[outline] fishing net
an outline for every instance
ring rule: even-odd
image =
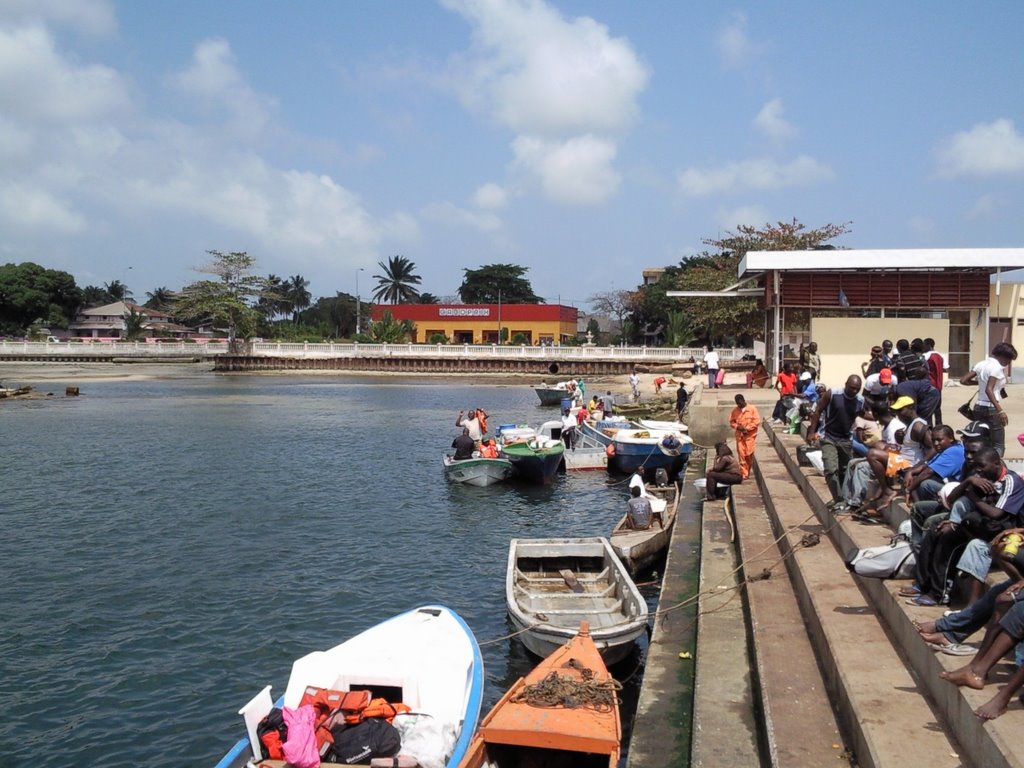
[[[563,666],[575,669],[579,672],[579,676],[561,676],[557,670],[550,673],[538,683],[527,685],[520,691],[513,695],[511,701],[537,707],[552,708],[560,707],[570,709],[588,707],[600,712],[609,712],[618,704],[617,693],[623,687],[619,682],[611,678],[601,680],[595,679],[594,672],[575,659],[571,659]]]

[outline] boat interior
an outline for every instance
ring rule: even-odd
[[[609,768],[610,758],[606,755],[563,751],[554,749],[534,748],[496,744],[488,744],[486,757],[480,768]]]
[[[561,557],[524,557],[517,561],[515,572],[515,587],[518,601],[524,610],[551,616],[559,616],[556,623],[561,624],[587,619],[597,625],[614,625],[625,611],[617,572],[600,557],[565,556]]]

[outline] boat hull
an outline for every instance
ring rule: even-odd
[[[510,461],[515,470],[516,478],[525,482],[537,484],[546,484],[552,482],[561,465],[565,451],[562,442],[542,439],[543,444],[539,447],[531,447],[530,441],[517,442],[503,445],[499,456]]]
[[[510,546],[506,583],[506,599],[509,617],[524,645],[537,656],[546,657],[576,634],[580,621],[588,621],[592,639],[605,663],[614,664],[629,655],[637,639],[646,632],[648,611],[646,604],[624,566],[615,555],[607,539],[600,537],[575,539],[513,539]],[[573,573],[584,591],[575,593],[560,574],[563,569]]]
[[[340,690],[384,686],[401,688],[403,700],[417,712],[428,714],[441,722],[454,724],[458,735],[452,753],[445,761],[445,766],[456,766],[464,757],[479,718],[483,692],[483,664],[480,650],[473,633],[459,615],[444,606],[432,605],[418,608],[389,619],[328,650],[310,653],[294,661],[286,690],[276,706],[297,707],[308,686]],[[244,736],[217,764],[215,768],[243,768],[252,758],[250,739]],[[269,686],[262,693],[270,710]],[[259,694],[245,708],[261,699]]]
[[[670,541],[676,518],[680,496],[680,486],[676,484],[665,488],[647,486],[647,492],[656,511],[661,511],[663,526],[659,527],[657,523],[652,522],[652,527],[642,531],[634,530],[626,526],[627,516],[623,515],[615,526],[609,539],[613,550],[633,576],[654,564],[667,547]]]
[[[558,406],[564,398],[570,397],[569,393],[565,389],[551,388],[535,387],[534,390],[537,394],[541,405],[546,406]]]
[[[589,635],[589,629],[585,624],[580,626],[578,634],[547,657],[525,677],[515,682],[483,720],[459,768],[481,768],[487,765],[521,765],[530,764],[585,765],[616,767],[620,756],[622,735],[619,703],[614,693],[610,707],[606,702],[581,703],[575,706],[539,707],[530,702],[531,686],[543,685],[555,674],[563,686],[584,684],[592,690],[601,686],[614,687],[613,680]]]
[[[443,456],[443,464],[446,477],[453,482],[480,487],[484,487],[508,480],[515,473],[512,463],[504,459],[496,459],[478,458],[456,461],[449,456]]]

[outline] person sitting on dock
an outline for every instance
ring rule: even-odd
[[[705,501],[712,501],[718,498],[718,484],[730,486],[742,483],[742,476],[739,462],[733,454],[726,442],[720,442],[715,445],[716,455],[715,461],[706,473]]]
[[[759,387],[760,388],[766,388],[771,381],[771,377],[766,367],[761,359],[757,359],[753,369],[747,376],[747,388]]]
[[[652,507],[648,498],[642,495],[639,487],[631,486],[631,497],[627,503],[627,520],[629,527],[635,530],[647,530],[651,525],[653,513]]]
[[[460,411],[455,422],[455,426],[463,426],[468,432],[468,434],[474,442],[479,442],[482,438],[484,433],[476,408],[470,408],[468,416],[465,416],[465,411]]]
[[[453,439],[452,448],[456,449],[453,459],[457,461],[469,459],[473,457],[473,453],[476,448],[476,442],[471,438],[469,428],[464,426],[462,434]]]

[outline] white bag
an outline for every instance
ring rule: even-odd
[[[892,538],[890,544],[851,550],[844,559],[848,570],[863,576],[886,579],[891,578],[912,578],[915,572],[916,560],[908,538],[902,534],[898,534]]]
[[[813,451],[806,452],[806,459],[816,471],[819,475],[824,475],[824,469],[822,451],[820,450]]]

